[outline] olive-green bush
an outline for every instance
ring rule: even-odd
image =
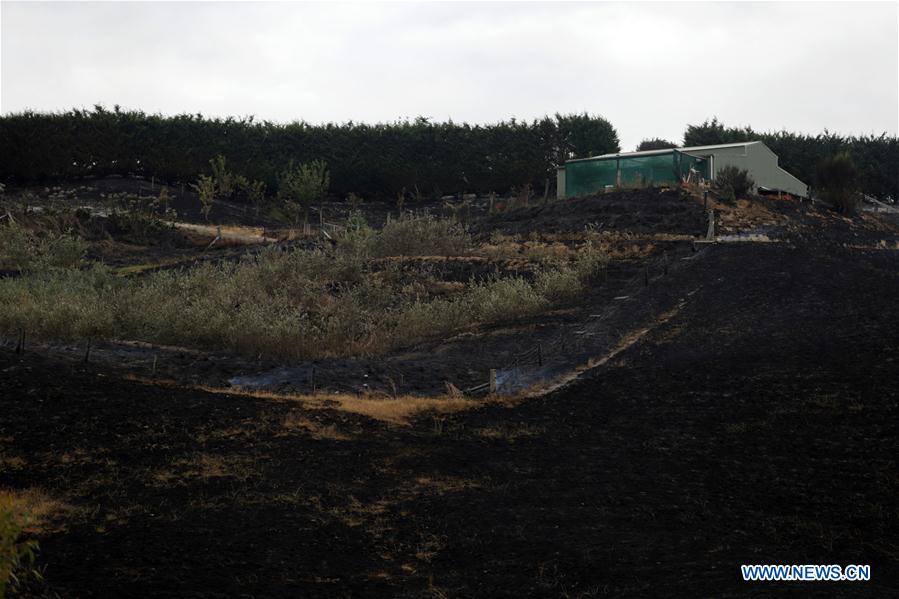
[[[262,355],[279,358],[305,358],[375,354],[429,338],[438,337],[485,324],[517,319],[566,302],[583,292],[606,256],[587,245],[573,259],[547,264],[530,280],[515,274],[471,282],[452,297],[433,297],[406,283],[404,273],[372,269],[372,257],[398,253],[466,252],[470,239],[452,223],[424,219],[396,224],[396,228],[367,234],[357,245],[338,244],[335,250],[294,250],[286,253],[270,248],[235,263],[207,263],[185,270],[160,271],[129,279],[119,277],[100,264],[86,269],[43,269],[0,280],[0,334],[12,335],[25,329],[31,337],[58,339],[105,337],[233,351],[252,356]],[[411,243],[399,243],[399,230],[424,232]]]

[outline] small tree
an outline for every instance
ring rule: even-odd
[[[167,214],[168,213],[170,197],[168,187],[163,185],[160,190],[160,192],[157,199],[157,203],[162,206],[163,214]]]
[[[304,223],[308,223],[309,210],[313,202],[323,199],[329,187],[330,181],[327,165],[324,161],[316,160],[312,162],[301,164],[295,168],[291,165],[282,175],[279,185],[278,196],[288,210],[293,216],[294,225],[299,224],[299,217],[301,210],[304,217]]]
[[[248,183],[245,188],[248,200],[255,206],[256,215],[258,216],[262,205],[265,199],[266,184],[261,181],[253,181]]]
[[[361,205],[364,201],[362,197],[352,192],[350,192],[348,196],[347,201],[350,205],[350,210],[351,212],[359,210]]]
[[[738,198],[744,198],[752,191],[755,186],[755,182],[749,175],[748,171],[729,164],[718,171],[715,176],[714,187],[725,198],[733,201]]]
[[[205,219],[208,223],[209,218],[209,214],[212,208],[217,190],[214,178],[204,175],[200,175],[196,184],[192,185],[193,188],[198,194],[201,205],[201,209]]]
[[[235,176],[226,169],[226,158],[222,155],[217,155],[214,159],[210,160],[210,165],[212,169],[212,176],[219,194],[225,197],[230,197],[235,190]]]
[[[405,198],[405,187],[399,192],[397,193],[396,206],[398,211],[398,215],[399,221],[403,219],[404,212]]]
[[[840,212],[848,214],[854,213],[860,201],[860,195],[858,191],[858,171],[854,162],[848,152],[842,152],[824,159],[817,165],[816,180],[820,196]]]

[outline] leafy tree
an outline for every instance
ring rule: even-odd
[[[299,221],[299,215],[302,210],[304,223],[308,223],[309,210],[313,202],[322,200],[327,192],[330,184],[330,176],[327,165],[324,161],[315,160],[308,163],[301,164],[295,168],[291,165],[282,175],[278,192],[279,197],[294,217],[293,219],[295,226]]]
[[[860,195],[858,189],[858,171],[852,157],[846,152],[842,152],[826,158],[819,162],[816,175],[817,190],[821,197],[839,211],[848,214],[854,213],[860,201]]]
[[[215,178],[201,174],[198,179],[196,184],[192,185],[193,188],[198,194],[202,212],[207,223],[209,219],[209,214],[212,209],[217,190],[216,189]]]
[[[645,139],[640,142],[635,151],[657,150],[661,149],[678,148],[677,144],[660,138],[655,138],[651,139]]]
[[[225,197],[230,197],[235,190],[235,176],[226,169],[226,158],[222,155],[218,155],[209,161],[212,171],[212,176],[218,193]]]

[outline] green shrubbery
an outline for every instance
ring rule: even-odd
[[[423,339],[449,334],[475,326],[529,316],[579,295],[606,257],[590,246],[583,248],[574,260],[549,261],[529,280],[519,276],[499,276],[470,284],[451,297],[434,299],[408,283],[407,277],[386,271],[372,272],[370,258],[405,255],[459,255],[470,249],[471,239],[456,224],[427,218],[394,223],[377,233],[361,223],[346,233],[355,240],[341,243],[333,250],[296,250],[284,253],[270,248],[236,263],[205,264],[186,270],[158,271],[138,278],[122,279],[98,264],[86,270],[42,269],[23,276],[0,280],[0,332],[13,334],[25,329],[33,337],[77,339],[88,337],[126,338],[160,343],[230,350],[246,354],[286,358],[306,358],[382,352]]]
[[[292,163],[282,174],[279,183],[278,196],[292,216],[293,223],[298,225],[301,213],[305,222],[308,222],[309,211],[312,203],[324,199],[330,184],[330,175],[326,163],[320,160],[316,160],[294,167]]]
[[[0,268],[23,272],[27,271],[58,268],[74,268],[81,265],[87,252],[87,244],[79,238],[69,233],[57,235],[48,234],[41,236],[34,235],[13,221],[6,224],[0,224]]]
[[[848,153],[843,152],[826,158],[819,163],[816,174],[817,190],[821,197],[839,211],[848,214],[854,213],[861,200],[858,188],[858,171],[852,158]]]
[[[25,572],[25,576],[39,574],[33,567],[35,555],[38,545],[36,540],[22,540],[23,527],[16,517],[15,512],[4,505],[0,505],[0,598],[5,597],[8,588],[17,586],[19,582],[19,576]]]
[[[755,183],[747,171],[732,165],[729,165],[722,168],[716,173],[714,183],[714,188],[725,199],[732,201],[737,199],[744,198],[754,189]]]
[[[93,110],[75,110],[59,113],[25,112],[0,116],[0,180],[30,181],[87,176],[140,175],[169,183],[195,181],[197,174],[208,170],[208,161],[218,155],[226,155],[230,170],[274,188],[279,176],[292,159],[303,164],[320,158],[330,164],[332,192],[344,198],[350,191],[372,198],[392,198],[405,187],[433,197],[456,192],[505,193],[510,187],[530,183],[540,189],[547,178],[554,179],[556,165],[570,157],[585,157],[619,150],[618,134],[606,119],[585,114],[555,115],[532,121],[512,120],[486,125],[431,121],[425,118],[378,124],[352,123],[315,125],[299,122],[282,125],[245,119],[211,119],[187,114],[168,117],[96,106]]]
[[[472,240],[466,231],[457,223],[446,219],[423,218],[390,222],[375,235],[367,236],[364,252],[371,257],[404,256],[434,256],[461,255],[471,248]]]

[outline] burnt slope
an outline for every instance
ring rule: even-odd
[[[706,248],[642,291],[640,304],[658,316],[671,313],[632,346],[556,393],[512,407],[493,406],[441,419],[423,418],[409,428],[392,428],[340,412],[307,411],[290,404],[143,385],[106,376],[94,366],[68,365],[38,356],[0,351],[0,431],[5,455],[21,456],[28,466],[0,471],[0,487],[40,487],[84,510],[64,530],[40,535],[48,585],[65,596],[394,596],[650,595],[725,596],[784,595],[888,596],[899,584],[896,462],[899,408],[899,302],[899,258],[896,251],[853,249],[800,235],[781,244],[734,243]],[[801,585],[742,583],[740,563],[871,563],[872,582]],[[193,475],[199,455],[222,460],[221,472]],[[310,421],[305,431],[284,430],[279,423],[290,414]]]
[[[797,597],[820,590],[835,595],[877,594],[896,587],[899,563],[894,540],[899,534],[894,507],[899,391],[897,360],[899,311],[890,299],[899,288],[896,254],[869,255],[859,261],[828,258],[779,245],[714,247],[691,274],[695,291],[678,314],[607,367],[595,370],[570,387],[513,411],[493,410],[463,418],[465,428],[501,421],[513,430],[539,427],[541,435],[524,437],[510,444],[486,444],[476,465],[459,463],[460,446],[447,447],[431,460],[447,472],[476,469],[498,490],[492,494],[472,492],[432,506],[418,506],[429,524],[451,539],[438,564],[448,588],[462,595],[511,595],[539,588],[546,592],[653,595],[663,590],[697,596],[748,596],[764,591],[795,591]],[[877,574],[867,585],[805,586],[744,584],[739,577],[740,563],[870,563]]]

